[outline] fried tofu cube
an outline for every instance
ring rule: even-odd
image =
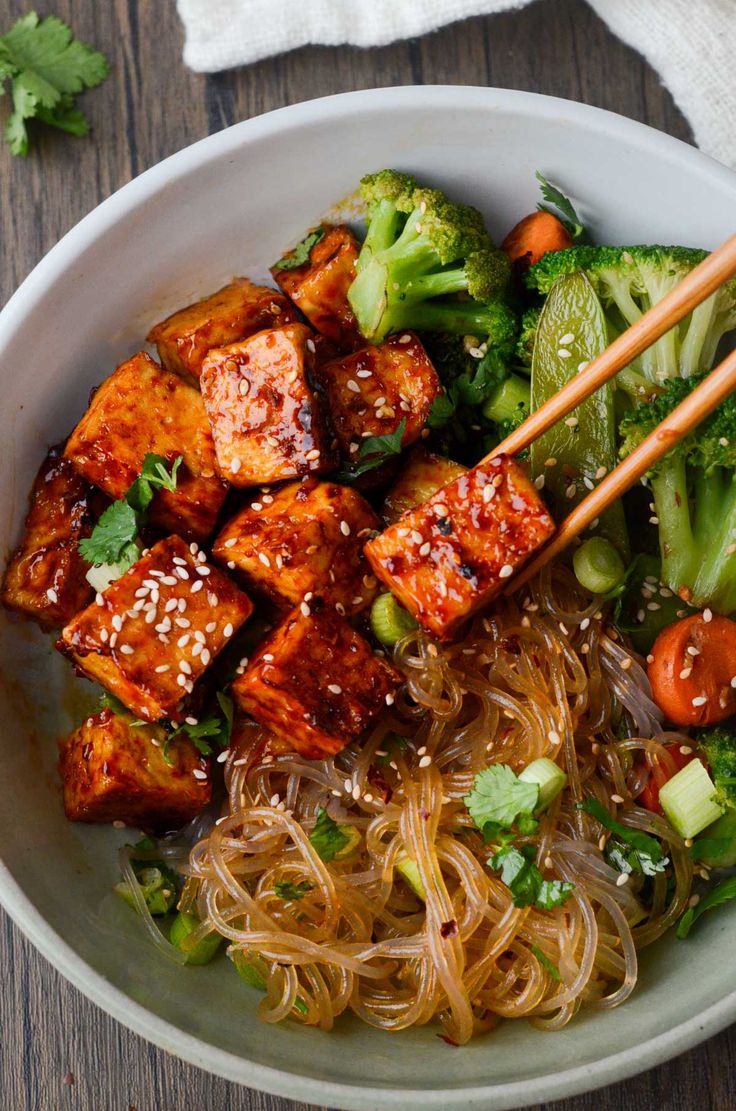
[[[278,605],[290,608],[311,594],[318,595],[342,614],[354,614],[370,605],[377,592],[378,585],[363,554],[363,544],[380,529],[380,521],[366,500],[352,488],[310,478],[288,483],[271,493],[261,494],[229,521],[213,542],[213,558],[242,574],[246,587],[264,595]]]
[[[262,643],[242,674],[232,683],[231,694],[240,708],[307,758],[323,759],[335,754],[364,731],[392,698],[402,679],[401,673],[388,661],[375,655],[367,641],[331,608],[314,606],[310,613],[298,607],[289,613]]]
[[[69,439],[64,453],[81,476],[114,499],[120,499],[141,471],[145,455],[150,452],[157,453],[171,462],[183,455],[175,491],[158,490],[149,510],[149,520],[163,530],[176,532],[187,539],[204,540],[211,532],[227,492],[227,485],[217,476],[214,445],[200,393],[178,375],[161,367],[145,353],[139,353],[116,369],[94,394],[87,411]]]
[[[451,639],[462,623],[501,591],[505,582],[554,532],[554,523],[534,485],[513,458],[501,454],[457,477],[366,545],[365,552],[377,576],[428,631],[441,639]]]
[[[319,399],[312,388],[315,361],[315,345],[308,328],[300,323],[261,332],[240,343],[211,351],[204,361],[201,379],[202,395],[214,438],[219,473],[235,486],[247,487],[329,470],[335,462]]]
[[[35,478],[21,542],[8,564],[3,578],[0,599],[3,605],[36,621],[46,630],[63,625],[88,604],[93,592],[85,576],[89,566],[78,553],[78,541],[90,535],[93,525],[93,514],[89,503],[95,492],[61,454],[61,448],[52,448]]]
[[[355,265],[359,252],[359,243],[346,225],[322,226],[312,233],[318,237],[311,247],[307,261],[300,265],[294,265],[294,252],[289,252],[271,270],[273,278],[319,333],[335,343],[340,351],[351,351],[365,344],[348,301],[348,290],[355,277]]]
[[[325,391],[332,422],[341,450],[348,458],[356,458],[363,438],[392,434],[405,422],[401,443],[404,448],[418,439],[425,425],[434,399],[442,391],[439,378],[421,342],[416,335],[407,332],[324,364],[318,371],[319,379]]]
[[[394,523],[406,512],[424,502],[438,490],[466,472],[468,468],[448,458],[430,452],[418,444],[412,451],[406,465],[393,485],[386,495],[382,510],[382,515],[387,524]]]
[[[162,832],[179,828],[198,814],[211,800],[211,783],[209,762],[188,739],[177,737],[170,742],[164,759],[165,730],[159,726],[133,726],[131,717],[106,709],[86,719],[82,725],[60,743],[60,769],[65,813],[69,820],[87,822],[120,822],[150,832]]]
[[[202,552],[192,550],[179,537],[173,536],[158,542],[131,568],[63,629],[57,648],[72,659],[78,670],[110,691],[136,716],[152,722],[164,718],[179,720],[184,716],[187,700],[199,678],[252,612],[252,603],[223,572],[207,563]]]
[[[215,293],[174,313],[153,327],[147,337],[147,341],[156,345],[160,360],[166,368],[198,383],[200,375],[202,363],[209,350],[240,341],[257,332],[295,321],[298,317],[293,307],[281,293],[271,288],[255,284],[246,278],[238,277]]]

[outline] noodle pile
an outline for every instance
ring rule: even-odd
[[[227,811],[190,852],[185,895],[202,919],[201,934],[215,929],[231,943],[229,953],[265,991],[258,1010],[267,1023],[290,1017],[326,1029],[348,1008],[372,1026],[391,1031],[437,1019],[447,1040],[461,1044],[505,1018],[529,1018],[538,1028],[559,1029],[584,1005],[600,1009],[618,1005],[631,993],[637,978],[637,950],[658,938],[687,907],[693,870],[684,844],[663,819],[632,804],[654,755],[668,764],[664,744],[687,738],[661,732],[659,712],[651,699],[645,674],[601,612],[563,567],[542,574],[525,596],[500,601],[489,616],[476,618],[463,641],[440,647],[420,631],[398,643],[394,659],[407,676],[406,688],[363,744],[351,746],[330,761],[312,762],[291,754],[269,754],[265,730],[245,724],[226,762]],[[517,842],[533,844],[544,878],[571,881],[575,889],[563,906],[550,911],[514,906],[511,891],[488,865],[489,850],[463,804],[477,773],[493,762],[520,768],[542,755],[557,761],[568,775],[568,785],[542,817],[537,832]],[[574,804],[594,796],[622,823],[660,838],[672,865],[652,878],[633,873],[625,878],[604,859],[606,830]],[[322,807],[339,823],[356,826],[362,835],[356,851],[325,865],[308,836]],[[407,857],[415,861],[427,901],[416,896],[395,869]],[[310,885],[301,899],[280,898],[275,885],[285,883]]]

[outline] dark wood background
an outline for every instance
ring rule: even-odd
[[[240,120],[297,101],[347,90],[405,84],[440,83],[489,85],[532,90],[583,101],[620,112],[688,140],[688,126],[646,63],[609,34],[582,0],[542,0],[517,13],[469,20],[416,40],[374,50],[310,47],[239,70],[207,77],[190,73],[181,63],[182,33],[172,0],[53,0],[35,5],[41,14],[56,13],[72,25],[78,36],[104,50],[113,68],[107,83],[84,97],[93,128],[90,138],[78,141],[50,132],[40,134],[28,159],[12,159],[4,145],[0,150],[0,302],[4,302],[45,252],[95,205],[140,172],[189,143]],[[69,986],[0,912],[0,1108],[7,1111],[301,1111],[305,1106],[243,1089],[181,1063],[124,1029]],[[678,1059],[628,1082],[554,1105],[555,1111],[706,1111],[726,1111],[736,1106],[736,1027]],[[0,0],[0,33],[31,6],[30,0]]]

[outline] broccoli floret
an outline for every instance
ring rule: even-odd
[[[584,271],[599,296],[604,309],[611,339],[637,321],[648,308],[657,303],[691,270],[706,257],[707,252],[683,247],[647,246],[617,247],[578,246],[547,254],[527,272],[526,281],[529,288],[546,294],[560,274]],[[680,324],[663,336],[618,377],[618,384],[635,394],[641,391],[640,375],[649,383],[661,383],[671,378],[690,376],[711,367],[719,342],[724,334],[736,327],[736,280],[731,280]]]
[[[531,367],[537,328],[542,310],[538,307],[531,307],[524,312],[521,322],[519,335],[516,346],[516,357],[520,365],[524,367]]]
[[[347,294],[361,332],[371,342],[378,343],[389,333],[410,329],[461,334],[491,335],[498,322],[493,302],[504,299],[510,280],[510,265],[507,258],[493,243],[476,208],[450,201],[441,191],[420,187],[412,177],[392,170],[385,170],[362,179],[361,191],[367,206],[367,235],[356,264],[357,275]]]
[[[659,531],[663,581],[686,600],[700,606],[708,605],[720,612],[728,614],[736,611],[736,397],[730,396],[689,436],[658,462],[649,477]],[[618,429],[622,438],[620,453],[627,456],[703,379],[703,375],[695,375],[687,379],[672,379],[660,388],[658,395],[624,415]]]
[[[716,727],[697,732],[697,740],[705,755],[710,767],[711,776],[718,790],[718,801],[730,807],[736,807],[736,736],[725,727]]]

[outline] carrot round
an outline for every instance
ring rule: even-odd
[[[712,615],[706,609],[705,614],[697,614],[672,624],[662,631],[653,645],[648,673],[655,702],[670,721],[681,726],[703,726],[722,721],[736,712],[736,689],[731,685],[736,673],[736,622],[724,617]]]
[[[649,778],[637,798],[641,806],[657,814],[663,813],[659,800],[659,792],[666,782],[696,757],[696,753],[691,748],[689,752],[682,752],[682,747],[689,746],[667,745],[666,750],[672,765],[672,770],[655,756]]]
[[[524,267],[532,265],[540,260],[543,255],[552,251],[556,251],[572,246],[572,239],[559,219],[550,213],[542,211],[538,211],[525,216],[508,234],[500,247],[508,255],[512,262]]]

